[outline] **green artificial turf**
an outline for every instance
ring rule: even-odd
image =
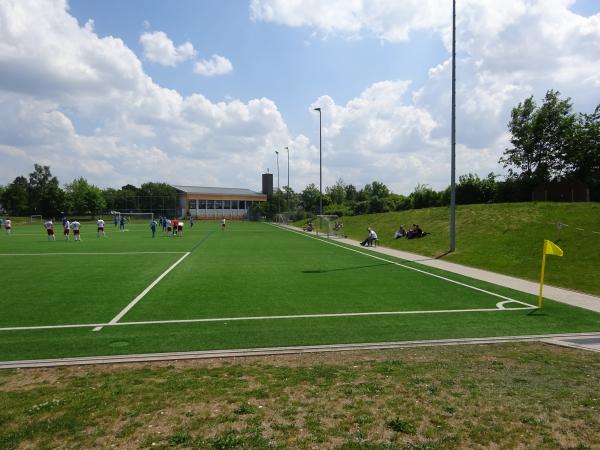
[[[441,257],[445,260],[539,282],[542,246],[544,239],[552,240],[564,250],[564,256],[549,258],[547,262],[546,283],[600,296],[600,203],[582,203],[528,202],[524,203],[458,205],[456,212],[456,252],[449,254],[449,208],[445,207],[347,217],[343,217],[344,231],[351,239],[362,240],[366,235],[366,228],[371,225],[377,232],[381,245],[392,248],[430,256]],[[425,238],[409,240],[405,239],[393,240],[394,233],[401,224],[407,229],[414,223],[419,224],[423,230],[429,233]],[[567,224],[558,232],[556,223]]]
[[[600,330],[600,315],[547,300],[542,312],[527,310],[466,312],[462,310],[495,308],[496,303],[506,300],[469,286],[534,305],[536,297],[502,287],[360,250],[352,249],[261,223],[234,222],[223,232],[215,222],[200,222],[182,238],[169,238],[160,233],[153,240],[145,225],[133,225],[128,233],[109,232],[108,237],[97,239],[91,226],[84,227],[82,242],[48,242],[39,227],[21,227],[11,236],[0,239],[0,253],[151,252],[155,253],[107,255],[0,256],[0,271],[8,282],[0,306],[5,313],[0,320],[1,327],[108,322],[147,286],[176,261],[186,252],[191,253],[122,318],[120,322],[221,319],[217,321],[113,326],[94,332],[88,327],[82,328],[0,331],[0,360],[278,346],[390,341],[594,331]],[[234,318],[399,311],[439,311],[419,314],[288,318],[252,320],[230,320]],[[411,267],[444,277],[448,280],[414,271]],[[516,302],[505,307],[523,307]],[[442,310],[460,310],[456,312],[438,312]]]

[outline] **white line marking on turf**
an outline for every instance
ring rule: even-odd
[[[44,256],[85,255],[129,255],[152,254],[183,254],[187,252],[183,251],[141,251],[137,252],[133,251],[131,252],[64,252],[42,253],[16,253],[12,254],[8,253],[0,253],[0,256]]]
[[[502,312],[519,311],[537,309],[534,305],[525,307],[505,308],[456,309],[444,310],[399,311],[366,312],[350,313],[334,313],[295,315],[263,316],[237,317],[215,318],[191,319],[124,322],[118,322],[113,319],[110,323],[94,324],[80,324],[58,325],[15,327],[0,328],[0,331],[15,331],[70,328],[86,328],[95,327],[99,329],[111,326],[123,326],[144,325],[194,323],[240,321],[263,320],[298,319],[313,318],[345,317],[366,316],[397,315],[429,314],[450,313],[487,312]]]
[[[172,265],[147,287],[135,298],[122,310],[109,322],[109,325],[115,324],[132,308],[157,284],[171,271],[188,256],[190,255],[190,252],[186,252],[185,254]],[[93,331],[100,331],[104,326],[98,326],[93,329]]]
[[[320,238],[273,224],[269,224],[275,227],[290,232],[325,243],[329,244],[376,259],[427,275],[447,281],[464,287],[491,295],[509,301],[519,303],[527,307],[538,308],[527,303],[480,288],[463,283],[440,275],[434,274],[430,272],[393,261],[371,254],[367,253]]]

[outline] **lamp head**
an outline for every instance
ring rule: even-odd
[[[313,109],[316,111],[322,112],[321,111],[321,109],[322,108],[318,107]]]

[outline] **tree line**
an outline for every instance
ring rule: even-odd
[[[56,217],[63,214],[95,215],[110,211],[134,212],[138,211],[153,212],[157,214],[170,215],[175,214],[177,193],[174,188],[165,183],[150,182],[142,184],[139,188],[130,184],[124,186],[119,189],[109,188],[102,189],[90,183],[84,178],[80,177],[61,187],[58,178],[53,176],[49,166],[34,164],[34,170],[27,176],[17,176],[14,181],[6,186],[0,186],[0,204],[10,215],[41,215],[45,217]]]

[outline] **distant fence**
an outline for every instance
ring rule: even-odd
[[[563,182],[545,183],[537,186],[532,193],[532,201],[549,201],[572,202],[590,202],[590,189],[583,183],[579,181],[565,181]]]

